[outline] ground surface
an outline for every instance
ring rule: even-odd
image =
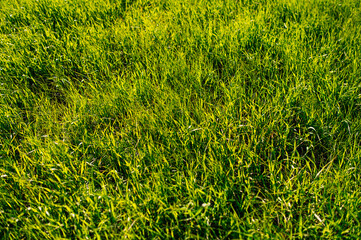
[[[188,238],[211,239],[266,238],[361,238],[361,200],[361,69],[361,1],[311,0],[307,1],[165,0],[101,0],[97,1],[83,0],[2,0],[0,6],[0,231],[4,238],[29,239],[76,238],[113,239],[118,238],[145,239]]]

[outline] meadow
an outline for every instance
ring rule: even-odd
[[[1,0],[0,5],[0,238],[5,239],[310,239],[330,238],[360,239],[361,233],[361,2],[352,0],[211,0]]]

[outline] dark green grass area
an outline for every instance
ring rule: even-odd
[[[5,239],[215,239],[270,238],[274,239],[313,238],[335,238],[354,239],[361,238],[361,19],[361,2],[352,0],[269,1],[203,0],[72,0],[9,0],[0,2],[0,235]]]

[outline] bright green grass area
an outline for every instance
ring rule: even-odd
[[[352,0],[267,1],[205,0],[67,0],[2,0],[0,5],[0,234],[5,239],[46,239],[61,238],[84,239],[186,239],[293,238],[361,238],[361,2]]]

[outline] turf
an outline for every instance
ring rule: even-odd
[[[318,238],[361,239],[361,61],[361,2],[352,0],[255,1],[241,0],[95,0],[2,0],[0,5],[0,232],[3,239],[206,239],[277,238],[281,239]]]

